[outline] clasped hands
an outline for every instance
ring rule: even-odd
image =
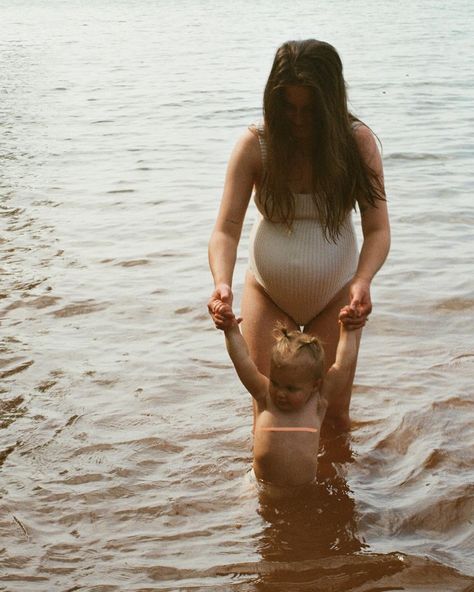
[[[372,305],[370,295],[370,281],[360,278],[356,276],[352,282],[349,291],[350,303],[342,308],[339,313],[338,320],[345,325],[348,330],[354,330],[364,326],[372,309]],[[225,330],[235,324],[239,324],[242,320],[242,317],[235,317],[232,308],[233,295],[230,286],[226,284],[218,284],[211,296],[208,302],[208,310],[217,329]]]
[[[208,302],[208,310],[215,324],[216,328],[223,330],[230,328],[233,324],[238,324],[242,321],[241,317],[235,317],[232,308],[233,294],[231,288],[226,284],[218,284],[211,296]]]

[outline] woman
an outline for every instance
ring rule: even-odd
[[[209,310],[217,327],[222,320],[213,310],[213,300],[217,298],[232,304],[232,277],[244,218],[252,191],[261,216],[254,227],[250,242],[250,264],[246,276],[241,306],[243,321],[242,331],[253,359],[262,373],[268,376],[273,327],[277,321],[319,337],[325,345],[326,365],[333,365],[338,339],[338,313],[347,302],[354,312],[353,327],[360,334],[372,307],[370,295],[371,281],[386,259],[391,241],[383,181],[382,163],[372,131],[349,113],[341,60],[331,44],[315,40],[285,42],[277,51],[264,94],[264,127],[250,127],[239,140],[230,158],[219,214],[209,244],[209,259],[216,287],[209,302]],[[350,428],[349,409],[355,364],[350,379],[337,397],[330,401],[326,416],[337,429],[345,430]],[[351,216],[356,204],[361,213],[363,244],[359,255]]]

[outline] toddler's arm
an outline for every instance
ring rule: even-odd
[[[344,318],[351,315],[351,309],[347,306],[340,310],[339,316],[340,334],[337,348],[335,361],[329,370],[324,381],[324,387],[325,395],[329,398],[332,393],[342,389],[349,379],[357,358],[357,332],[344,322]]]
[[[224,304],[225,309],[221,309],[221,313],[226,315],[226,320],[224,331],[227,350],[237,373],[242,383],[251,395],[260,403],[264,402],[268,388],[268,379],[262,374],[258,370],[250,356],[246,343],[240,331],[239,326],[240,319],[236,319],[229,305]],[[232,316],[229,315],[229,309],[232,314]]]

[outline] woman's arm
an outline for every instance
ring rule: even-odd
[[[209,242],[209,262],[215,286],[211,299],[217,298],[231,305],[232,301],[232,279],[243,222],[253,187],[259,177],[261,166],[261,159],[258,138],[248,129],[237,143],[229,160],[221,203],[215,226]]]
[[[358,265],[350,290],[350,305],[353,311],[358,311],[358,318],[365,319],[372,309],[370,294],[370,285],[373,278],[384,262],[388,254],[390,246],[390,228],[386,201],[378,200],[375,207],[361,198],[359,205],[361,216],[363,239]],[[373,135],[367,127],[362,125],[358,127],[354,133],[358,148],[362,157],[366,163],[375,173],[379,179],[381,187],[383,187],[383,171],[382,160]]]

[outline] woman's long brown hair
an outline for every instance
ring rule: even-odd
[[[364,198],[369,204],[376,206],[377,201],[385,198],[382,182],[361,157],[353,134],[352,123],[358,120],[348,111],[346,90],[341,60],[335,48],[326,42],[311,39],[302,41],[290,41],[283,44],[277,51],[264,93],[264,131],[267,148],[266,162],[260,192],[266,215],[282,221],[291,227],[294,217],[295,205],[294,196],[289,186],[290,169],[296,146],[286,114],[284,88],[291,85],[300,85],[311,89],[314,102],[312,164],[312,196],[327,238],[335,242],[348,212],[355,207],[358,198]]]

